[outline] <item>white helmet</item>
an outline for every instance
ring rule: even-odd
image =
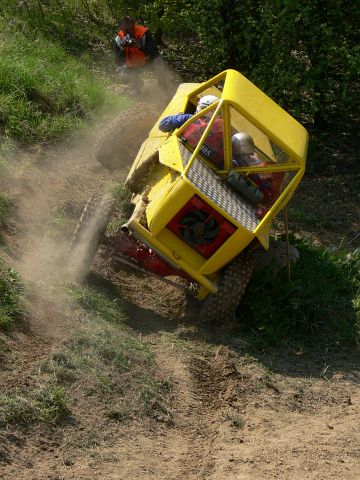
[[[206,95],[202,97],[201,97],[199,101],[196,109],[196,113],[197,113],[219,100],[219,98],[213,95]]]
[[[252,137],[248,134],[244,132],[240,132],[233,135],[232,138],[232,149],[233,155],[253,155],[255,151],[255,145]]]

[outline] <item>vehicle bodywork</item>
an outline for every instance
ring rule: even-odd
[[[200,285],[198,297],[202,299],[218,291],[220,273],[242,252],[258,246],[268,250],[271,223],[274,218],[288,203],[295,191],[304,173],[308,141],[308,133],[297,121],[241,74],[234,70],[226,70],[210,80],[200,84],[182,83],[160,118],[181,112],[194,113],[193,117],[171,134],[160,132],[157,122],[142,145],[129,173],[126,184],[133,193],[134,213],[123,229],[148,246],[170,265],[186,274]],[[234,165],[231,140],[235,132],[246,132],[253,138],[257,156],[261,161],[253,165]],[[235,172],[240,180],[249,182],[257,189],[267,180],[277,185],[269,195],[257,204],[232,187],[228,179]],[[207,141],[218,118],[222,119],[223,149],[220,162],[214,163],[207,153]],[[183,139],[184,132],[192,123],[206,114],[211,117],[203,131],[197,145],[188,145]],[[198,113],[194,111],[200,97],[209,94],[216,95],[220,100]]]

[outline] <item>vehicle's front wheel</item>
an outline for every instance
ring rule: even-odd
[[[200,313],[200,319],[204,322],[208,323],[219,324],[233,319],[235,315],[235,311],[243,295],[250,280],[254,266],[254,262],[252,256],[247,253],[242,253],[237,257],[227,266],[219,283],[218,288],[218,293],[207,296]]]
[[[86,204],[76,228],[73,237],[70,250],[69,267],[71,278],[76,281],[82,281],[87,274],[93,261],[102,237],[103,237],[113,211],[113,198],[109,195],[105,195],[93,194],[89,199]]]

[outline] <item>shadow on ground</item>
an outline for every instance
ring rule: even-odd
[[[264,279],[264,271],[253,278],[239,307],[237,321],[224,323],[219,326],[207,326],[200,323],[198,317],[201,304],[188,298],[185,312],[181,317],[158,313],[156,307],[159,297],[167,294],[170,290],[158,291],[162,284],[149,293],[145,291],[148,279],[142,278],[144,293],[155,303],[148,300],[146,306],[138,304],[141,287],[133,300],[124,298],[124,287],[100,274],[92,273],[89,277],[90,284],[112,299],[121,298],[131,328],[145,336],[161,332],[174,335],[178,339],[198,345],[227,346],[233,353],[243,356],[251,356],[273,372],[294,376],[324,378],[329,379],[338,372],[354,376],[354,381],[358,382],[355,371],[360,362],[358,313],[354,304],[356,285],[351,283],[358,281],[354,271],[357,267],[358,257],[333,257],[326,251],[305,243],[297,243],[302,258],[292,273],[292,282],[288,279],[285,271],[275,278]],[[138,284],[141,277],[132,277],[124,271],[124,284]],[[185,297],[183,293],[177,292],[179,296]],[[171,311],[171,301],[167,308]]]

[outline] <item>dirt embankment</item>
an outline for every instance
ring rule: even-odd
[[[216,480],[231,479],[352,480],[360,478],[360,440],[359,421],[360,387],[359,356],[350,356],[345,352],[295,351],[289,348],[255,354],[253,346],[245,343],[238,332],[210,331],[199,326],[195,315],[188,315],[185,298],[181,292],[157,281],[125,272],[115,272],[99,259],[95,262],[94,277],[102,289],[110,287],[126,304],[129,327],[152,349],[160,376],[167,380],[169,387],[164,414],[153,418],[134,417],[124,420],[104,415],[114,398],[111,392],[100,401],[96,393],[85,395],[80,383],[74,382],[68,387],[70,414],[61,424],[9,425],[1,433],[0,460],[0,476],[8,480],[113,479]],[[36,162],[21,158],[12,164],[4,188],[18,205],[19,220],[15,228],[6,235],[7,247],[1,254],[21,271],[29,286],[27,296],[28,324],[8,339],[10,350],[1,360],[0,386],[3,393],[18,385],[30,389],[44,380],[40,364],[60,351],[67,339],[82,323],[81,311],[58,287],[61,259],[74,226],[89,195],[118,179],[117,175],[101,167],[93,158],[93,140],[88,138],[74,148],[63,148]]]
[[[121,422],[104,417],[107,402],[100,403],[96,397],[84,397],[80,392],[71,391],[76,400],[71,407],[71,419],[64,424],[45,428],[32,428],[27,431],[11,428],[4,437],[7,462],[0,468],[6,479],[149,479],[259,479],[358,479],[360,470],[359,439],[359,372],[343,358],[334,360],[327,371],[319,358],[300,358],[294,353],[276,359],[272,370],[246,353],[246,345],[224,346],[225,337],[214,344],[214,339],[190,324],[179,325],[174,329],[173,321],[168,321],[147,309],[145,313],[141,309],[132,319],[134,328],[143,333],[143,341],[149,342],[156,355],[159,372],[168,380],[171,389],[168,406],[170,414],[157,420],[136,420]],[[28,371],[49,353],[40,340],[23,342],[25,352],[35,347],[36,354],[22,354],[15,348],[7,380],[32,382],[32,375],[20,374],[22,368]],[[270,354],[266,360],[272,362]]]

